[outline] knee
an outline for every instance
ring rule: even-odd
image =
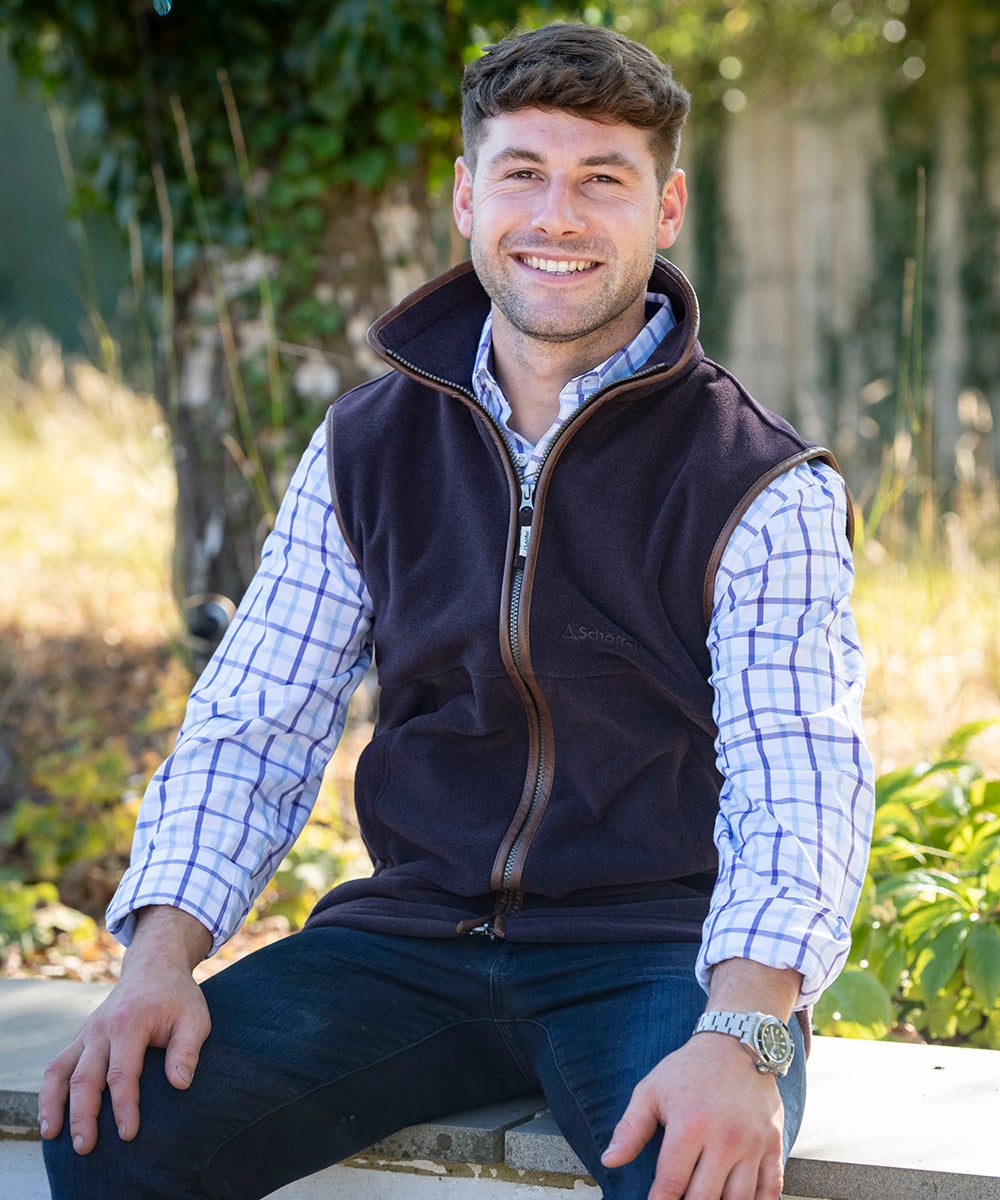
[[[67,1118],[64,1122],[63,1129],[57,1138],[43,1141],[43,1154],[46,1171],[53,1200],[62,1200],[73,1195],[71,1189],[73,1159],[78,1158],[72,1147]]]
[[[67,1115],[61,1132],[55,1139],[43,1141],[43,1154],[52,1200],[95,1200],[99,1197],[106,1198],[115,1194],[112,1182],[116,1177],[116,1169],[113,1164],[118,1139],[116,1135],[102,1130],[96,1146],[89,1154],[81,1155],[74,1150]]]

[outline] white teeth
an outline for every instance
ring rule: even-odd
[[[589,269],[595,264],[591,261],[580,261],[574,260],[569,262],[541,259],[530,255],[525,259],[532,268],[554,274],[568,274]]]

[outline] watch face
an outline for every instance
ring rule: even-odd
[[[777,1019],[762,1022],[758,1028],[756,1038],[760,1052],[770,1063],[781,1064],[791,1057],[792,1045],[789,1035],[783,1025]]]

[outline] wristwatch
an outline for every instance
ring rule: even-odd
[[[787,1072],[794,1054],[794,1046],[788,1027],[776,1017],[759,1012],[743,1013],[713,1011],[704,1013],[699,1019],[694,1030],[695,1034],[708,1031],[727,1034],[738,1038],[753,1060],[758,1072],[783,1077]]]

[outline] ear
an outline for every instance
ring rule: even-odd
[[[659,221],[657,247],[662,250],[672,245],[680,232],[687,201],[686,183],[683,171],[677,170],[663,188]]]
[[[455,164],[455,179],[453,193],[453,212],[455,221],[460,234],[468,240],[471,236],[472,222],[472,170],[464,157],[459,157]]]

